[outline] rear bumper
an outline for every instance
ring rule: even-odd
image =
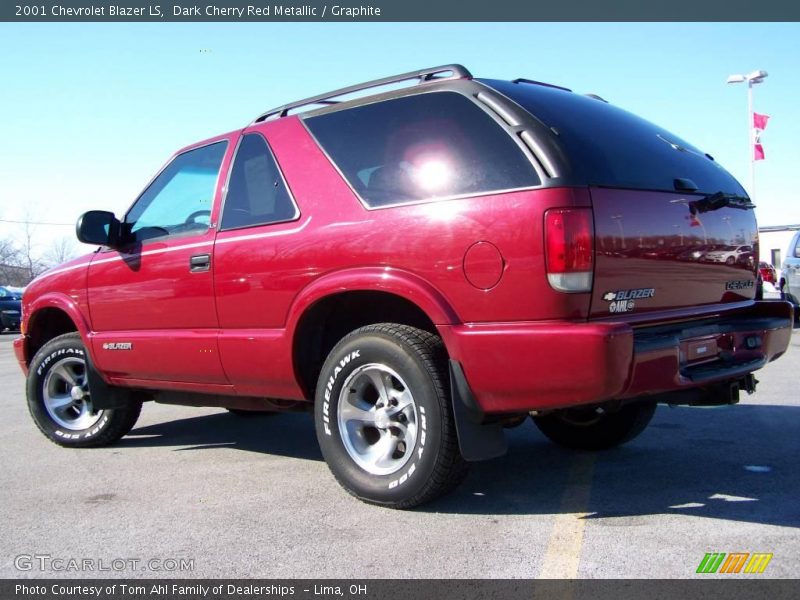
[[[480,410],[486,413],[503,413],[560,408],[690,389],[741,378],[780,356],[788,348],[792,327],[792,306],[784,302],[757,302],[751,308],[717,318],[635,329],[626,323],[587,323],[541,322],[438,326],[451,358],[461,364],[467,382]],[[713,349],[707,355],[700,351],[704,346]]]

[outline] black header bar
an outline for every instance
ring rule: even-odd
[[[578,600],[627,600],[680,598],[684,600],[719,598],[734,600],[765,598],[772,600],[795,600],[800,590],[798,580],[742,579],[735,575],[728,579],[703,579],[690,580],[407,580],[372,580],[368,579],[336,580],[309,580],[141,579],[54,579],[0,580],[0,598],[7,600],[259,600],[267,599],[326,600],[407,600],[411,598],[435,598],[439,600],[525,600],[563,598]]]
[[[4,0],[0,5],[0,21],[13,22],[346,22],[494,22],[601,21],[605,22],[642,21],[800,21],[800,4],[794,0],[672,0],[665,2],[634,0],[470,0],[311,0],[300,1],[234,0],[200,1],[118,0]]]

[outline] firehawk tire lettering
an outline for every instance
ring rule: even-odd
[[[340,360],[339,365],[335,368],[333,376],[331,375],[326,386],[325,395],[325,401],[323,404],[323,412],[324,428],[326,435],[332,435],[329,425],[330,419],[329,415],[330,397],[331,391],[335,382],[342,370],[350,361],[360,357],[360,350],[355,350]]]

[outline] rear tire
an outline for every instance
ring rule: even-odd
[[[316,431],[322,453],[333,475],[349,493],[366,502],[401,509],[411,508],[430,501],[454,489],[467,475],[467,464],[460,455],[450,400],[445,351],[440,338],[428,332],[405,325],[385,323],[363,327],[347,335],[333,348],[324,364],[317,384],[315,408]]]
[[[582,450],[601,450],[616,447],[633,439],[643,432],[655,413],[656,403],[643,401],[624,405],[618,411],[612,412],[601,412],[595,407],[568,409],[533,418],[534,422],[542,433],[552,441],[564,447]]]
[[[96,447],[108,445],[118,440],[131,430],[139,417],[142,403],[131,399],[123,408],[93,410],[88,384],[86,354],[85,348],[78,333],[70,333],[56,337],[45,344],[36,354],[30,365],[27,381],[27,400],[30,413],[38,428],[51,441],[64,447]]]

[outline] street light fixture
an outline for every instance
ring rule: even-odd
[[[761,70],[755,70],[748,74],[736,74],[730,75],[727,79],[728,84],[742,83],[747,82],[748,90],[748,148],[750,164],[750,174],[751,196],[755,199],[755,176],[754,145],[755,141],[754,137],[753,116],[753,85],[763,83],[764,79],[768,76],[768,72]]]

